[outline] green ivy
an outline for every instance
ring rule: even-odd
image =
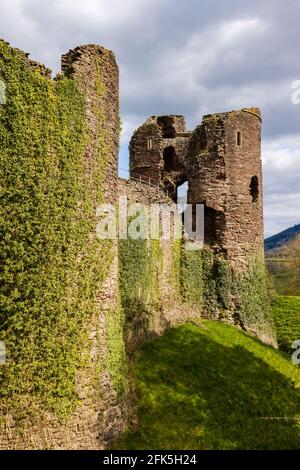
[[[118,394],[119,398],[126,397],[128,392],[128,367],[125,344],[124,340],[125,320],[124,312],[120,305],[115,309],[106,313],[106,328],[107,348],[107,352],[103,366],[107,370],[109,371],[112,381],[114,389]]]
[[[181,269],[183,256],[184,244],[182,240],[173,240],[171,243],[171,262],[169,279],[169,283],[171,287],[174,292],[175,298],[180,299],[182,278],[181,273]]]
[[[264,261],[262,256],[258,255],[249,260],[249,267],[246,273],[240,274],[235,274],[233,281],[233,291],[236,302],[236,311],[240,318],[243,325],[249,330],[272,339],[276,339],[275,329],[272,314],[270,292],[268,286],[268,280]]]
[[[198,308],[200,312],[207,315],[219,313],[229,308],[230,288],[230,280],[229,265],[227,261],[220,255],[215,254],[213,250],[206,246],[201,249],[195,250],[186,250],[184,243],[181,255],[181,293],[182,301],[194,308]]]
[[[183,249],[181,257],[181,294],[183,303],[194,308],[198,308],[201,313],[209,317],[224,318],[234,316],[240,318],[242,324],[247,330],[271,340],[275,338],[274,326],[272,317],[270,295],[263,257],[256,257],[249,261],[249,267],[246,273],[232,274],[229,263],[222,255],[216,253],[207,246],[200,250],[190,251]]]
[[[183,302],[187,303],[190,307],[198,308],[201,313],[203,306],[203,267],[202,250],[185,250],[184,245],[182,249],[181,266],[181,293]]]
[[[213,250],[205,246],[202,250],[202,259],[203,293],[204,313],[209,314],[207,315],[214,314],[218,311],[218,306],[217,287],[214,267],[215,257]]]
[[[221,309],[226,310],[230,308],[231,284],[230,276],[231,277],[229,262],[220,256],[216,256],[214,262],[214,270],[216,282],[216,295],[218,303]]]
[[[0,197],[0,338],[5,341],[8,355],[6,365],[0,368],[1,387],[0,392],[2,406],[6,410],[24,406],[23,400],[37,400],[60,417],[65,417],[72,413],[78,401],[75,383],[76,371],[88,361],[87,339],[89,319],[99,308],[96,298],[111,261],[111,242],[101,242],[94,236],[96,224],[96,205],[103,201],[102,188],[103,173],[109,152],[100,109],[98,118],[99,128],[98,157],[94,166],[92,179],[86,177],[85,160],[85,150],[89,138],[84,97],[76,80],[63,76],[56,80],[47,79],[36,69],[32,69],[19,51],[11,49],[6,43],[0,40],[0,77],[6,83],[7,103],[0,106],[0,176],[1,180]]]
[[[147,335],[151,331],[155,330],[160,320],[160,314],[163,300],[161,292],[163,269],[163,255],[160,240],[155,240],[133,239],[129,238],[125,240],[119,240],[119,281],[121,305],[124,310],[125,318],[125,330],[128,344],[132,338],[134,342],[139,337]]]

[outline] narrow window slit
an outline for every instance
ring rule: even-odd
[[[258,201],[259,193],[259,183],[258,178],[257,176],[253,176],[251,179],[250,188],[250,193],[252,197],[252,202],[256,202]]]

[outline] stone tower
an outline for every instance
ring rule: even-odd
[[[136,131],[133,136],[130,143],[130,176],[135,179],[140,179],[143,181],[149,182],[153,185],[158,185],[166,190],[171,198],[176,201],[176,191],[178,186],[187,181],[186,170],[186,160],[191,132],[186,131],[185,121],[183,116],[167,115],[169,116],[152,116],[140,127]]]
[[[106,200],[111,203],[116,203],[117,195],[118,167],[119,137],[120,124],[119,117],[119,70],[113,52],[101,46],[90,44],[77,47],[62,56],[61,64],[62,72],[78,82],[85,96],[87,122],[89,130],[89,140],[86,152],[86,172],[92,175],[96,160],[103,160],[103,165],[105,172],[103,179],[103,187]],[[105,157],[102,153],[109,152],[109,158]],[[100,133],[106,137],[102,140],[100,138]]]
[[[193,132],[188,132],[185,127],[185,122],[183,116],[166,116],[150,117],[134,134],[130,143],[130,164],[131,176],[161,186],[176,203],[177,197],[177,188],[184,182],[188,182],[188,204],[204,204],[204,242],[218,251],[223,253],[235,269],[243,269],[248,265],[249,257],[263,250],[263,216],[262,193],[261,144],[261,115],[258,108],[242,109],[242,110],[204,116],[203,121]]]

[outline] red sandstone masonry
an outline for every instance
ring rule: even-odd
[[[188,203],[193,204],[205,204],[205,243],[211,246],[225,255],[235,270],[247,269],[250,257],[258,252],[263,253],[263,217],[262,194],[261,143],[261,118],[259,108],[243,109],[243,110],[205,116],[202,123],[191,133],[186,131],[183,116],[152,116],[134,133],[130,143],[130,166],[132,178],[140,178],[145,181],[149,180],[167,191],[175,202],[177,189],[183,182],[188,181]]]
[[[185,169],[185,160],[188,148],[190,133],[186,131],[184,116],[170,116],[151,116],[141,127],[137,129],[132,138],[130,144],[130,169],[132,178],[140,178],[145,181],[149,181],[153,184],[166,189],[171,198],[175,199],[177,186],[181,184],[187,180]],[[166,171],[165,162],[170,159],[170,168]],[[174,148],[173,156],[169,151]],[[152,147],[148,145],[152,142]]]
[[[117,204],[118,184],[119,118],[119,73],[114,54],[105,48],[95,45],[85,45],[70,51],[62,57],[62,71],[69,74],[78,80],[86,98],[86,110],[90,134],[88,146],[86,150],[87,172],[92,172],[96,159],[103,159],[103,166],[105,170],[102,185],[105,203]],[[88,447],[104,448],[110,442],[123,430],[127,423],[127,406],[124,402],[120,404],[111,384],[111,380],[108,371],[102,371],[99,378],[99,395],[98,403],[94,397],[89,406],[89,416],[85,417],[82,426],[83,438],[89,428],[90,422],[95,422],[91,436],[92,440],[88,443]],[[118,266],[117,243],[114,243],[114,258],[109,274],[100,291],[97,300],[102,313],[94,321],[90,338],[92,343],[92,362],[97,361],[103,362],[106,354],[106,337],[105,316],[107,311],[115,310],[117,306],[117,290]],[[105,141],[99,142],[99,135],[104,129]],[[101,109],[102,126],[99,130],[99,113]],[[102,152],[103,147],[107,152]]]
[[[103,165],[106,169],[103,179],[103,183],[106,202],[115,203],[116,199],[118,170],[119,132],[120,128],[119,111],[119,72],[114,54],[110,51],[100,46],[94,45],[87,45],[78,47],[62,56],[62,71],[78,80],[86,98],[86,106],[89,129],[89,142],[86,151],[87,171],[92,172],[96,157],[104,160],[105,156],[100,147],[107,147],[109,154],[107,161],[103,161]],[[99,133],[103,128],[105,132],[105,143],[99,142]],[[101,112],[101,119],[103,123],[99,130],[99,112]]]

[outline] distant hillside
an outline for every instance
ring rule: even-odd
[[[284,245],[298,234],[300,234],[300,224],[293,226],[273,236],[266,239],[265,242],[265,250],[268,251],[278,248]]]

